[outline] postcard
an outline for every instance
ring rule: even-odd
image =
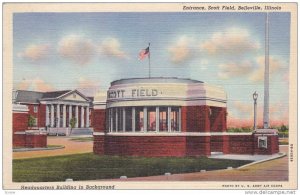
[[[3,190],[107,190],[130,189],[175,189],[276,190],[292,195],[297,188],[297,44],[297,3],[256,3],[3,3]]]

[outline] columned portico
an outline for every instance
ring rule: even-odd
[[[46,98],[41,100],[40,103],[46,105],[45,118],[45,125],[57,129],[66,129],[71,127],[70,122],[71,119],[74,118],[76,119],[75,128],[89,128],[90,112],[90,100],[76,90],[73,91],[67,92],[66,91],[65,95],[59,96],[55,98]]]
[[[89,106],[86,105],[88,104],[77,104],[65,102],[57,102],[53,103],[48,103],[46,107],[46,126],[50,125],[50,127],[57,128],[71,128],[70,121],[72,118],[76,118],[76,121],[75,128],[89,128],[90,113]],[[73,115],[73,113],[75,109],[75,113]]]

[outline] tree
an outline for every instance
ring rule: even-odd
[[[33,117],[35,116],[29,115],[28,122],[28,127],[34,127],[36,122],[36,119]]]
[[[76,124],[77,120],[76,118],[71,118],[70,120],[70,124],[71,128],[70,135],[72,134],[72,131]]]

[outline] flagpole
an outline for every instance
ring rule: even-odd
[[[149,50],[148,58],[149,72],[149,78],[151,78],[151,70],[150,57],[150,42],[148,46]]]

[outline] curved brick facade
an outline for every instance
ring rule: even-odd
[[[126,79],[113,82],[108,92],[108,98],[105,105],[99,103],[99,107],[95,106],[93,118],[94,124],[94,153],[101,155],[144,156],[150,157],[169,156],[209,156],[213,152],[222,152],[225,154],[272,154],[278,152],[278,135],[266,135],[253,133],[243,134],[232,134],[226,132],[227,126],[227,120],[226,95],[222,89],[212,87],[198,81],[183,79],[162,79],[152,78],[150,79]],[[180,111],[174,115],[179,116],[175,120],[180,119],[180,127],[175,131],[169,128],[168,130],[162,129],[161,121],[168,120],[162,124],[171,125],[175,122],[166,116],[167,106],[169,115],[172,109]],[[268,149],[258,148],[258,136],[267,136]],[[130,122],[129,130],[124,122],[125,120]],[[156,121],[153,125],[149,126],[149,121]],[[147,130],[139,129],[146,126]],[[176,89],[172,84],[176,84]],[[139,112],[138,116],[135,112]]]

